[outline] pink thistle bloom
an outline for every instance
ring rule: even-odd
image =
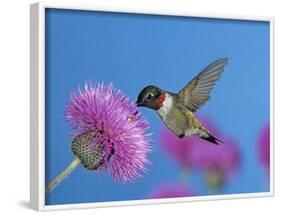
[[[149,198],[155,198],[153,199],[160,198],[168,198],[185,197],[192,196],[194,195],[192,191],[186,186],[182,184],[170,183],[165,183],[156,187],[151,193]]]
[[[70,102],[66,105],[65,116],[73,129],[74,140],[72,144],[77,141],[76,147],[72,147],[73,152],[80,158],[82,163],[87,169],[96,170],[108,170],[111,176],[116,180],[123,183],[134,180],[137,177],[141,176],[141,172],[146,171],[146,167],[149,162],[147,155],[150,150],[149,143],[150,142],[149,135],[145,133],[149,126],[147,122],[142,118],[135,104],[119,90],[115,89],[112,84],[107,85],[101,84],[94,85],[86,82],[83,90],[79,88],[77,93],[72,93]],[[82,143],[87,140],[90,141],[90,145],[86,144],[86,151],[80,151]],[[95,164],[90,165],[88,155],[91,154],[91,158],[95,158]]]
[[[269,176],[270,158],[270,127],[269,123],[267,123],[260,132],[258,138],[258,157],[262,165],[266,168],[268,174]]]

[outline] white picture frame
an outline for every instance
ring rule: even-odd
[[[115,206],[136,205],[147,204],[166,203],[209,200],[228,199],[255,197],[274,196],[274,168],[273,164],[274,156],[274,137],[273,133],[274,127],[274,112],[273,105],[274,87],[273,83],[274,75],[274,69],[273,65],[274,55],[274,17],[268,17],[236,16],[229,15],[198,13],[194,13],[187,10],[185,11],[166,10],[154,8],[140,8],[129,7],[124,5],[108,7],[101,4],[81,5],[78,3],[73,4],[40,2],[30,5],[30,57],[31,79],[31,89],[30,93],[31,97],[31,123],[30,162],[30,194],[31,208],[39,211],[48,210],[73,209],[80,208],[89,208]],[[95,11],[122,12],[129,13],[152,14],[172,16],[181,16],[211,18],[242,20],[269,21],[270,25],[270,114],[270,137],[271,141],[270,154],[270,192],[262,193],[250,193],[230,195],[198,196],[183,198],[161,199],[155,199],[131,201],[105,202],[61,205],[45,205],[45,11],[47,8],[68,9]]]

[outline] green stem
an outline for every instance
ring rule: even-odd
[[[190,169],[186,168],[182,168],[180,172],[179,178],[180,182],[184,184],[189,183],[190,177]]]
[[[52,180],[50,184],[46,187],[45,192],[46,194],[52,191],[55,187],[57,185],[73,171],[81,162],[81,161],[78,157],[74,157],[76,158],[68,165],[66,169],[59,174],[56,178]]]

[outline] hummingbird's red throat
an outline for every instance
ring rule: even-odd
[[[159,106],[160,109],[162,107],[165,100],[166,95],[164,94],[166,93],[161,93],[161,94],[157,100],[155,100],[155,104],[158,106]]]

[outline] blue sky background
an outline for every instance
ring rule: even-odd
[[[140,90],[147,85],[155,85],[170,91],[176,92],[206,66],[218,58],[229,57],[230,61],[225,70],[222,77],[211,93],[212,99],[199,110],[202,114],[212,118],[217,125],[225,134],[234,138],[240,148],[243,161],[237,176],[233,177],[223,190],[222,194],[243,193],[269,191],[268,186],[264,184],[266,177],[263,169],[258,162],[256,149],[257,137],[260,130],[269,119],[269,51],[270,31],[268,22],[263,22],[199,18],[143,15],[114,13],[47,9],[46,14],[46,185],[73,160],[69,141],[70,129],[64,118],[64,108],[69,99],[71,91],[76,90],[79,84],[83,85],[84,81],[89,79],[98,82],[113,83],[116,88],[120,89],[134,101]],[[159,141],[159,131],[163,125],[155,112],[145,109],[141,109],[142,115],[149,120],[153,134],[153,152],[148,155],[153,164],[150,168],[150,172],[133,184],[118,184],[106,173],[96,173],[85,171],[81,165],[72,174],[47,195],[46,204],[60,204],[141,199],[146,198],[155,186],[164,182],[178,182],[180,169],[161,148]],[[190,185],[200,196],[206,194],[201,174],[197,171],[191,178]]]

